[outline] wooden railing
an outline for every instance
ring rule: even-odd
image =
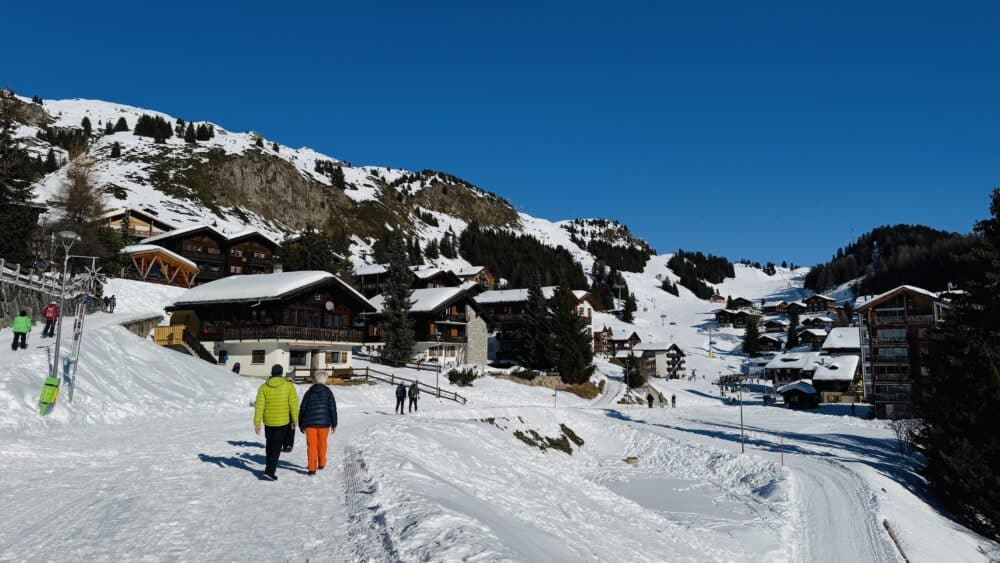
[[[367,367],[363,368],[328,368],[324,369],[296,368],[290,373],[289,378],[296,383],[305,383],[315,380],[315,373],[328,373],[328,379],[335,378],[369,382],[374,381],[387,383],[393,385],[403,384],[408,387],[415,381],[421,391],[433,396],[456,402],[463,405],[467,402],[466,398],[456,392],[444,390],[439,387],[432,386],[416,380],[395,375],[390,372],[385,372]]]
[[[184,337],[185,325],[170,325],[168,326],[158,326],[154,328],[154,342],[161,346],[165,346],[178,345],[184,342]]]
[[[362,331],[355,329],[337,329],[317,328],[283,325],[271,325],[267,326],[239,326],[217,327],[211,328],[198,335],[199,340],[208,341],[234,340],[238,341],[251,340],[290,340],[332,342],[344,342],[361,343],[363,339]]]

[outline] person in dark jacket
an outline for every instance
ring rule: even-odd
[[[416,381],[413,381],[409,387],[408,393],[409,399],[408,412],[412,412],[417,410],[417,404],[419,397],[419,393],[420,393],[418,385]]]
[[[404,404],[407,393],[406,388],[402,383],[397,385],[395,392],[396,400],[396,406],[394,412],[398,412],[400,414],[404,414]]]
[[[300,403],[299,420],[299,427],[306,436],[307,443],[308,475],[315,475],[318,469],[323,469],[326,465],[327,442],[329,434],[335,432],[338,423],[335,398],[331,390],[321,381],[325,381],[326,376],[316,375],[316,381],[305,393]]]

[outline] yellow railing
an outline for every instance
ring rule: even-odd
[[[163,346],[168,346],[184,343],[184,335],[185,325],[171,325],[169,326],[157,326],[154,330],[154,340],[156,344]]]

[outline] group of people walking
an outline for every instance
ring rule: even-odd
[[[326,377],[317,375],[315,382],[305,393],[300,405],[295,385],[283,377],[283,368],[279,365],[273,365],[269,379],[259,387],[255,403],[254,422],[255,431],[259,436],[263,432],[265,439],[266,464],[262,479],[272,481],[277,481],[276,470],[282,451],[288,452],[292,450],[296,427],[306,436],[307,448],[307,473],[312,476],[326,467],[327,442],[330,434],[336,431],[337,423],[337,409],[333,392],[321,381]]]
[[[407,396],[409,397],[408,412],[418,411],[417,405],[420,392],[417,382],[413,381],[408,389],[403,383],[398,384],[395,391],[396,401],[395,413],[404,414],[404,403]]]
[[[29,316],[26,310],[21,310],[17,316],[13,319],[12,325],[13,339],[11,348],[14,351],[27,348],[27,336],[34,326],[34,322],[31,316]],[[42,334],[42,338],[54,337],[60,312],[58,303],[52,301],[43,309],[42,314],[45,323]]]

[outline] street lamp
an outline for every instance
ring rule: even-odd
[[[68,282],[68,265],[70,257],[70,250],[73,245],[80,240],[80,236],[74,232],[66,230],[62,231],[57,234],[58,239],[64,250],[64,262],[59,307],[59,318],[57,326],[55,346],[53,356],[53,362],[51,370],[50,377],[55,378],[57,377],[59,367],[62,329],[64,314],[64,303],[66,290],[66,286]]]
[[[440,396],[440,385],[439,380],[442,369],[443,363],[443,350],[441,346],[441,334],[440,329],[436,327],[435,336],[436,336],[438,355],[438,359],[439,367],[437,371],[436,378],[436,387],[438,391],[438,395]]]

